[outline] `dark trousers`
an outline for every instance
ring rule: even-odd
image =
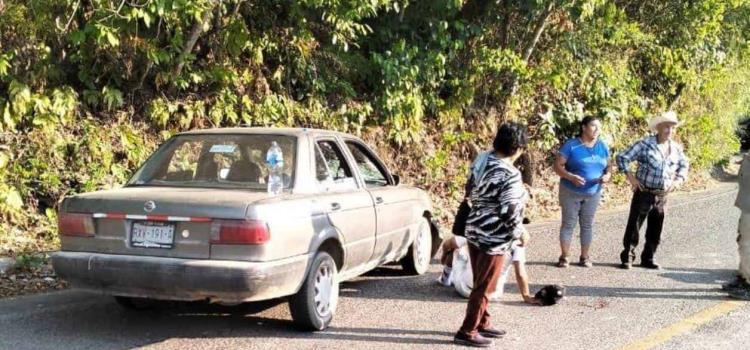
[[[641,263],[653,263],[653,257],[659,245],[662,231],[665,213],[665,207],[667,199],[665,194],[656,194],[635,190],[631,203],[629,216],[623,240],[624,249],[620,255],[622,263],[631,262],[635,259],[635,249],[639,241],[639,232],[645,220],[647,219],[646,238],[646,242],[641,255]]]
[[[500,276],[504,261],[503,255],[492,255],[488,254],[471,244],[468,244],[473,276],[473,288],[469,298],[465,318],[459,332],[467,336],[472,337],[476,335],[479,329],[487,329],[491,328],[490,315],[488,311],[489,301],[489,295],[495,291],[498,280]]]

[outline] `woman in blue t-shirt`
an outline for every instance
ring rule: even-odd
[[[602,184],[608,181],[610,177],[609,147],[599,138],[601,127],[601,121],[595,117],[585,117],[580,123],[580,133],[578,137],[569,140],[561,147],[556,159],[554,167],[555,172],[561,177],[559,199],[562,212],[562,219],[560,231],[560,241],[561,253],[557,267],[569,267],[568,257],[573,234],[578,222],[580,222],[581,250],[579,265],[586,267],[592,267],[589,250],[593,237],[593,228],[594,216],[601,197]]]

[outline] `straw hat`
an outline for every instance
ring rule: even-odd
[[[655,132],[657,126],[662,123],[672,123],[676,125],[676,126],[680,126],[682,123],[679,121],[675,112],[670,110],[654,117],[649,121],[649,129]]]

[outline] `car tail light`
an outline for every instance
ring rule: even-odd
[[[264,221],[252,220],[213,220],[211,230],[211,243],[218,244],[230,244],[253,245],[257,245],[265,243],[270,240],[270,232],[267,225]]]
[[[90,237],[95,235],[94,223],[92,214],[70,213],[60,212],[58,218],[58,227],[60,235],[73,236],[86,236]]]

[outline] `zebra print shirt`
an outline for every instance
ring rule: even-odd
[[[484,172],[476,182],[470,194],[471,210],[467,220],[466,233],[467,240],[487,253],[493,255],[501,255],[510,249],[514,241],[520,237],[523,230],[522,226],[523,212],[528,199],[528,195],[523,185],[520,171],[511,165],[499,158],[494,153],[490,155]]]

